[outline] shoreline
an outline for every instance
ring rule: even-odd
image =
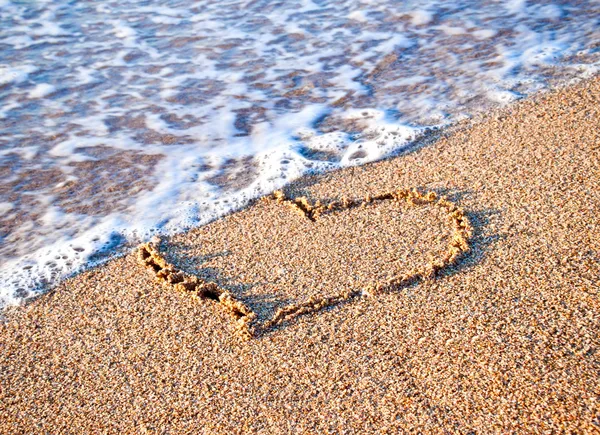
[[[331,172],[343,171],[353,167],[363,167],[403,157],[404,155],[416,152],[421,148],[433,145],[442,138],[446,138],[456,133],[470,128],[489,119],[507,114],[524,102],[537,101],[549,93],[553,93],[576,86],[599,77],[599,72],[587,78],[579,77],[555,81],[550,88],[542,88],[532,95],[518,99],[503,107],[496,107],[479,112],[448,124],[424,127],[425,133],[419,135],[405,146],[382,158],[355,166],[339,167],[309,172],[286,184],[283,188],[289,187],[303,183],[303,180],[323,176]],[[125,242],[114,247],[103,248],[93,252],[88,256],[86,262],[57,280],[48,279],[34,280],[36,285],[28,287],[22,283],[15,293],[21,298],[17,303],[3,301],[4,305],[0,305],[0,321],[2,321],[4,312],[29,303],[52,292],[64,282],[81,274],[101,267],[108,262],[136,252],[143,240],[127,240],[125,236]],[[200,219],[203,223],[198,226],[192,226],[171,234],[160,234],[161,237],[169,238],[189,232],[252,206],[255,202],[279,189],[275,189],[264,195],[251,197],[244,203],[222,214],[218,214],[208,219]],[[18,264],[12,264],[11,270],[19,269]],[[124,236],[117,232],[118,237]]]
[[[600,355],[598,347],[600,277],[600,146],[600,77],[540,94],[495,112],[484,114],[436,133],[435,143],[414,147],[390,159],[305,177],[285,187],[286,196],[327,203],[411,187],[446,197],[464,211],[474,227],[470,253],[435,276],[385,294],[353,301],[293,319],[263,337],[242,342],[234,336],[235,323],[211,301],[165,287],[137,263],[134,252],[68,279],[49,293],[5,312],[7,320],[0,325],[0,412],[8,417],[0,426],[2,433],[33,432],[210,433],[379,432],[413,431],[463,433],[567,431],[600,432]],[[254,201],[250,206],[195,229],[165,239],[164,257],[187,273],[222,286],[266,319],[283,307],[339,291],[357,291],[372,282],[408,273],[438,259],[451,236],[444,216],[427,208],[406,209],[389,202],[326,215],[315,223],[267,201]]]

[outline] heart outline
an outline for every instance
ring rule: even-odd
[[[460,258],[470,250],[469,242],[472,236],[473,229],[463,209],[444,197],[439,198],[435,192],[421,193],[415,189],[401,189],[376,195],[368,195],[361,199],[355,200],[344,197],[339,201],[333,201],[323,205],[319,200],[313,204],[305,197],[290,199],[281,191],[276,191],[271,195],[264,197],[262,201],[275,201],[279,204],[285,204],[314,223],[324,213],[342,211],[380,201],[406,202],[410,206],[429,205],[437,207],[446,212],[454,230],[451,240],[443,257],[433,260],[423,267],[414,269],[408,273],[399,273],[384,282],[374,282],[362,290],[347,290],[328,296],[312,296],[306,301],[278,308],[272,318],[259,323],[257,314],[250,308],[227,290],[220,287],[215,283],[206,281],[177,269],[174,265],[168,262],[160,252],[160,239],[138,246],[138,262],[153,271],[158,281],[177,290],[186,292],[197,298],[214,300],[236,318],[236,333],[246,339],[262,335],[279,325],[299,316],[318,312],[325,308],[334,306],[358,297],[371,296],[400,289],[420,280],[430,280],[437,276],[440,271],[457,263]]]

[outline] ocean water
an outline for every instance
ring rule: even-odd
[[[600,1],[490,1],[294,0],[276,1],[256,0],[150,1],[0,0],[0,305],[16,303],[54,285],[59,280],[114,253],[121,247],[145,240],[157,233],[173,233],[205,223],[310,171],[322,171],[376,160],[400,151],[429,128],[437,128],[546,89],[592,76],[600,64]]]

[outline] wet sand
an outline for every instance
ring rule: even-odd
[[[600,79],[593,80],[520,103],[508,109],[459,125],[426,145],[391,160],[302,179],[284,189],[285,198],[307,197],[307,205],[341,203],[404,189],[435,193],[461,209],[473,230],[468,235],[468,252],[458,252],[453,262],[443,263],[456,229],[448,210],[426,203],[385,200],[325,212],[313,219],[276,199],[261,200],[246,209],[191,232],[162,241],[156,248],[165,261],[186,275],[213,285],[250,309],[259,321],[268,323],[280,310],[337,295],[353,296],[291,316],[245,339],[237,334],[239,318],[218,301],[220,293],[198,294],[162,281],[133,253],[62,283],[55,291],[8,313],[0,329],[0,433],[486,433],[600,433],[600,191]],[[437,261],[440,268],[390,287],[377,285],[417,271],[429,270]]]

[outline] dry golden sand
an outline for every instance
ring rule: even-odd
[[[0,328],[0,433],[550,433],[600,433],[600,192],[600,79],[596,79],[522,103],[458,129],[430,145],[391,160],[301,180],[286,189],[287,196],[325,202],[414,187],[444,195],[464,209],[473,227],[470,253],[432,279],[422,279],[394,291],[372,296],[361,296],[330,308],[294,318],[257,337],[245,341],[234,335],[235,319],[217,303],[161,284],[132,254],[65,282],[49,295],[7,313],[7,320]],[[443,255],[453,230],[436,207],[404,207],[390,201],[324,215],[313,222],[274,201],[257,201],[253,206],[199,229],[162,242],[161,255],[184,272],[222,287],[265,319],[284,306],[335,292],[352,291],[422,267]]]

